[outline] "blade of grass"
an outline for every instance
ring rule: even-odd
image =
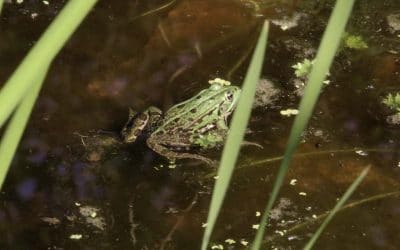
[[[351,154],[349,153],[356,154],[356,150],[361,150],[368,153],[381,153],[396,152],[399,150],[396,148],[367,148],[355,147],[357,148],[339,149],[324,150],[318,151],[313,151],[293,154],[292,158],[312,157],[317,156],[325,155],[344,154]],[[250,163],[240,165],[235,168],[235,171],[244,170],[248,170],[246,169],[257,167],[255,168],[276,167],[268,164],[283,160],[283,156],[277,156],[275,157],[271,157],[256,161],[248,162]],[[215,177],[217,173],[217,169],[216,171],[210,172],[202,176],[203,179],[209,179]]]
[[[350,186],[346,191],[339,201],[337,202],[335,206],[324,221],[323,222],[318,229],[313,235],[309,242],[308,242],[304,248],[304,250],[310,250],[314,245],[317,239],[318,239],[322,232],[331,220],[344,204],[353,193],[358,186],[365,177],[370,169],[370,165],[363,170],[357,178]]]
[[[1,109],[0,116],[0,129],[4,124],[5,122],[32,85],[32,79],[34,79],[37,73],[43,70],[43,67],[47,67],[69,38],[87,14],[97,1],[98,0],[70,0],[41,37],[12,75],[1,90],[0,93],[0,105]]]
[[[0,15],[2,10],[3,4],[3,0],[0,0]]]
[[[360,206],[379,200],[400,196],[400,190],[386,193],[384,193],[368,197],[364,199],[354,201],[343,206],[336,213],[342,212],[350,209],[355,208],[358,206]],[[322,221],[329,215],[330,211],[327,211],[310,220],[305,221],[299,224],[297,224],[290,228],[286,229],[285,234],[288,235],[293,234],[298,231],[308,228],[317,222]],[[271,237],[268,238],[268,242],[274,242],[274,240],[282,236],[278,235],[280,234],[276,234]]]
[[[355,0],[338,0],[335,5],[334,9],[329,21],[321,42],[316,58],[315,63],[310,74],[308,82],[306,86],[304,95],[300,103],[299,113],[296,117],[290,134],[282,163],[276,179],[274,185],[272,192],[261,219],[260,225],[255,238],[251,249],[256,250],[260,249],[260,248],[266,225],[267,225],[269,212],[272,208],[281,187],[292,156],[295,151],[300,140],[301,135],[307,124],[319,95],[323,82],[331,64],[339,44],[346,24]]]
[[[233,171],[248,122],[257,84],[260,77],[267,42],[269,23],[265,22],[262,29],[249,67],[244,81],[242,91],[237,108],[233,116],[229,132],[223,151],[220,166],[218,170],[218,174],[219,178],[216,181],[213,192],[205,232],[203,236],[202,245],[201,249],[204,250],[207,248],[211,235],[213,229],[215,225],[217,217],[223,202]]]
[[[33,107],[35,103],[48,69],[48,68],[39,73],[34,82],[32,88],[29,92],[24,98],[16,110],[12,117],[0,142],[0,190],[2,186],[12,160],[15,153],[20,140],[22,136],[31,113]]]
[[[152,15],[165,10],[166,9],[170,7],[176,3],[176,0],[172,0],[155,8],[140,14],[132,18],[132,20],[136,20],[136,19],[144,17],[150,15]]]

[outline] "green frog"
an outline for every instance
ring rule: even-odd
[[[241,91],[239,87],[234,86],[230,86],[230,83],[221,79],[210,80],[210,87],[201,91],[195,96],[172,107],[163,115],[161,111],[155,107],[150,107],[146,110],[140,113],[135,112],[131,110],[128,120],[121,132],[122,137],[125,143],[131,143],[137,140],[140,135],[148,135],[146,142],[149,148],[173,162],[177,159],[191,158],[201,160],[212,166],[214,161],[201,155],[190,152],[195,149],[210,149],[222,145],[229,129],[227,119],[236,107]]]

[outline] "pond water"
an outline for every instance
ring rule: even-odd
[[[268,47],[262,74],[264,81],[259,84],[258,103],[253,112],[245,140],[259,143],[263,149],[248,146],[242,148],[236,170],[212,239],[213,244],[221,244],[227,249],[246,249],[246,242],[251,243],[256,231],[252,227],[260,222],[257,212],[263,210],[279,166],[279,157],[283,154],[293,117],[282,116],[279,111],[298,107],[302,79],[295,76],[292,65],[313,58],[332,9],[332,1],[235,1],[187,0],[166,2],[160,1],[118,1],[99,1],[99,2],[54,61],[0,195],[0,249],[199,249],[214,180],[215,170],[195,160],[178,160],[176,168],[169,168],[166,160],[149,149],[143,141],[130,145],[123,145],[117,136],[127,119],[129,106],[140,112],[152,105],[164,110],[208,87],[208,80],[220,77],[241,85],[249,60],[248,56],[255,43],[264,17],[272,21]],[[342,45],[336,57],[311,121],[295,156],[266,231],[265,249],[301,249],[318,226],[325,212],[332,208],[358,174],[367,166],[372,166],[369,174],[348,202],[349,206],[338,214],[326,229],[317,243],[316,249],[397,249],[400,245],[400,182],[399,125],[388,124],[381,100],[386,93],[400,91],[400,2],[395,0],[357,2],[346,30],[349,34],[362,37],[368,48],[355,50]],[[0,82],[4,82],[67,1],[58,0],[45,4],[41,1],[24,1],[20,4],[6,0],[0,19]],[[220,157],[221,150],[205,153],[216,160]],[[227,244],[226,239],[233,239],[237,243]]]

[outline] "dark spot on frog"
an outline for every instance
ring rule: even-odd
[[[186,134],[190,132],[190,129],[188,128],[179,128],[175,131],[179,134]]]
[[[229,92],[226,93],[225,97],[227,101],[232,101],[233,99],[233,93],[229,91]]]
[[[163,134],[165,132],[162,130],[154,133],[155,136],[159,136]]]
[[[150,116],[161,116],[161,114],[160,113],[155,111],[148,112],[150,113]]]

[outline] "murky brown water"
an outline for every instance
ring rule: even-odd
[[[234,178],[213,236],[213,243],[225,244],[225,249],[245,249],[241,241],[251,242],[256,231],[251,226],[259,222],[256,212],[263,209],[280,161],[267,161],[272,157],[280,156],[284,150],[292,119],[279,115],[281,109],[296,108],[299,98],[293,85],[295,78],[291,65],[314,55],[331,9],[328,1],[324,4],[313,1],[277,1],[260,4],[258,12],[250,1],[216,1],[193,0],[175,2],[161,11],[142,18],[140,14],[167,3],[159,1],[100,1],[54,62],[0,196],[0,249],[160,249],[198,249],[208,208],[213,179],[206,177],[212,170],[194,161],[180,161],[176,169],[161,168],[166,162],[142,144],[114,146],[102,153],[101,147],[91,147],[92,139],[119,131],[126,121],[129,105],[140,111],[151,105],[165,109],[208,86],[207,80],[217,77],[228,78],[239,86],[249,60],[239,63],[256,40],[262,16],[279,21],[285,16],[299,17],[296,27],[285,30],[272,24],[263,76],[275,83],[280,93],[274,104],[254,109],[247,139],[261,144],[265,149],[243,148]],[[334,206],[336,201],[364,167],[370,165],[372,170],[349,202],[351,206],[337,215],[319,239],[316,249],[396,249],[400,246],[399,233],[400,206],[399,195],[400,190],[399,127],[386,125],[380,110],[380,95],[390,90],[398,90],[400,63],[400,32],[391,30],[386,17],[400,12],[399,1],[370,1],[356,3],[347,31],[364,37],[370,48],[363,50],[341,49],[330,72],[330,84],[325,87],[311,122],[289,172],[267,230],[268,249],[300,249],[315,230],[313,215],[319,216]],[[25,1],[21,4],[5,4],[0,21],[0,82],[4,82],[49,23],[63,6],[64,1],[51,1],[48,6],[39,1]],[[229,238],[238,242],[230,246],[223,242]],[[71,235],[83,238],[71,240]],[[218,158],[218,152],[211,157]]]

